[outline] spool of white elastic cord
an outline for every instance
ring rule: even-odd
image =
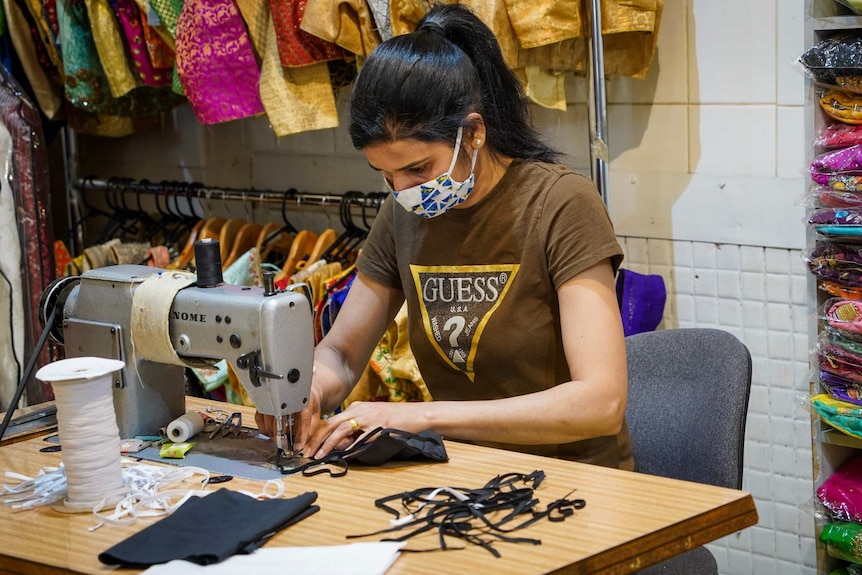
[[[67,497],[53,506],[57,511],[72,512],[91,512],[94,506],[104,500],[124,497],[127,491],[122,474],[119,432],[114,411],[112,374],[124,366],[123,361],[94,357],[83,357],[60,360],[42,367],[36,374],[36,378],[52,385],[56,402],[58,428],[67,483]]]
[[[190,411],[171,422],[167,427],[167,436],[170,441],[176,443],[188,441],[203,429],[204,425],[204,417],[199,413],[194,411]]]

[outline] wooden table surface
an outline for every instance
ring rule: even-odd
[[[499,474],[543,470],[547,477],[535,493],[541,507],[576,490],[570,497],[585,499],[586,506],[562,522],[540,521],[514,534],[541,540],[541,546],[500,542],[495,545],[503,557],[497,558],[478,546],[467,545],[465,550],[423,553],[402,553],[387,575],[488,572],[531,574],[629,574],[661,560],[735,532],[758,522],[753,498],[746,492],[447,441],[448,463],[417,462],[372,468],[351,467],[346,476],[338,478],[326,476],[284,476],[285,498],[315,490],[321,511],[275,535],[266,547],[340,545],[354,541],[374,541],[378,538],[346,540],[347,535],[360,534],[387,527],[391,516],[373,505],[376,498],[419,488],[446,486],[478,488]],[[45,507],[20,512],[0,504],[0,573],[52,574],[57,573],[104,573],[114,570],[98,562],[97,555],[158,519],[141,519],[133,526],[105,525],[94,531],[87,530],[96,523],[91,514],[62,514]],[[34,477],[41,467],[59,465],[62,453],[43,453],[38,450],[47,444],[39,437],[0,446],[0,474],[10,470]],[[209,487],[260,491],[263,483],[236,478],[228,483]],[[408,540],[407,548],[436,546],[436,537]],[[124,568],[121,573],[138,573]]]

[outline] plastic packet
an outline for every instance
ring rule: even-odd
[[[839,89],[832,89],[827,91],[819,97],[818,102],[819,106],[827,116],[835,120],[849,124],[862,124],[862,94],[856,94]]]
[[[862,456],[857,455],[851,458],[824,481],[816,491],[816,496],[819,501],[830,513],[834,520],[862,522]]]
[[[810,165],[809,170],[813,181],[821,185],[828,185],[826,177],[836,174],[847,174],[858,175],[862,174],[862,145],[856,145],[848,147],[831,150],[818,155]],[[862,100],[859,105],[862,106]]]
[[[862,286],[843,286],[835,282],[827,281],[820,281],[817,288],[833,296],[849,300],[862,301]]]
[[[862,524],[851,522],[833,522],[825,525],[819,536],[820,542],[824,544],[827,554],[838,559],[858,563],[862,563],[862,546],[858,545],[858,541],[862,538]]]
[[[845,243],[820,241],[803,253],[803,259],[810,273],[820,280],[836,283],[844,287],[853,287],[862,284],[862,245]]]
[[[851,437],[862,439],[862,406],[836,399],[827,394],[816,394],[811,399],[811,404],[821,421]]]
[[[160,457],[165,458],[176,458],[178,459],[185,458],[185,454],[197,443],[194,442],[182,442],[178,443],[163,443],[159,452]]]
[[[816,346],[817,354],[816,363],[818,367],[818,379],[822,387],[834,398],[858,405],[862,405],[862,342],[857,341],[843,337],[839,332],[830,326],[826,326],[821,331]]]
[[[833,381],[832,376],[836,376],[841,379],[834,379],[834,384],[838,386],[845,381],[851,382],[858,385],[862,385],[862,356],[847,347],[840,345],[830,338],[823,338],[816,344],[816,362],[821,372],[821,381]],[[858,344],[862,342],[854,342]]]
[[[837,190],[826,186],[813,186],[811,190],[804,196],[802,203],[805,207],[810,209],[827,208],[846,208],[862,210],[862,192]]]
[[[840,148],[844,148],[855,145],[862,144],[862,125],[856,124],[849,124],[837,121],[830,121],[820,128],[813,141],[813,144],[816,149],[826,150]]]
[[[814,231],[823,236],[835,240],[850,242],[862,241],[862,208],[821,208],[812,211],[807,219],[807,223]]]
[[[862,34],[855,31],[843,31],[823,39],[810,47],[794,63],[794,67],[801,70],[809,79],[816,83],[827,86],[856,86],[854,80],[847,80],[862,76]]]
[[[841,298],[829,298],[820,307],[819,319],[836,333],[842,337],[855,342],[862,342],[862,302]]]

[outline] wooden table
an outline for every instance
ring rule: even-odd
[[[503,557],[497,558],[478,546],[468,545],[466,550],[424,553],[402,553],[386,575],[494,572],[528,574],[626,574],[755,524],[758,518],[752,497],[746,492],[447,441],[449,463],[413,463],[371,468],[351,467],[347,475],[336,479],[323,474],[314,477],[284,476],[285,498],[309,491],[318,492],[319,512],[277,534],[265,546],[304,546],[337,545],[376,538],[348,540],[344,537],[386,527],[391,516],[373,506],[376,498],[422,487],[451,486],[477,488],[501,473],[544,471],[547,477],[536,492],[541,506],[568,495],[586,500],[586,506],[563,522],[540,521],[515,534],[541,540],[541,546],[500,542],[495,545]],[[57,573],[103,574],[113,570],[99,562],[96,555],[156,520],[140,519],[133,527],[106,525],[92,532],[87,529],[95,524],[92,514],[66,515],[44,507],[18,513],[0,504],[0,573],[52,574]],[[61,453],[43,453],[38,450],[47,444],[39,437],[0,446],[0,473],[11,471],[34,476],[42,466],[59,464]],[[222,486],[259,492],[262,483],[236,479]],[[436,545],[436,538],[423,541],[409,540],[407,545],[419,548]]]

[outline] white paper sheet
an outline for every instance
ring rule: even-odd
[[[258,575],[290,573],[290,575],[317,575],[336,572],[340,575],[383,575],[398,557],[404,542],[362,542],[337,546],[301,547],[264,547],[249,555],[235,555],[218,564],[203,566],[189,562],[177,560],[164,564],[153,566],[144,571],[143,575],[185,575],[198,573],[208,575],[236,575],[240,573],[254,573]]]

